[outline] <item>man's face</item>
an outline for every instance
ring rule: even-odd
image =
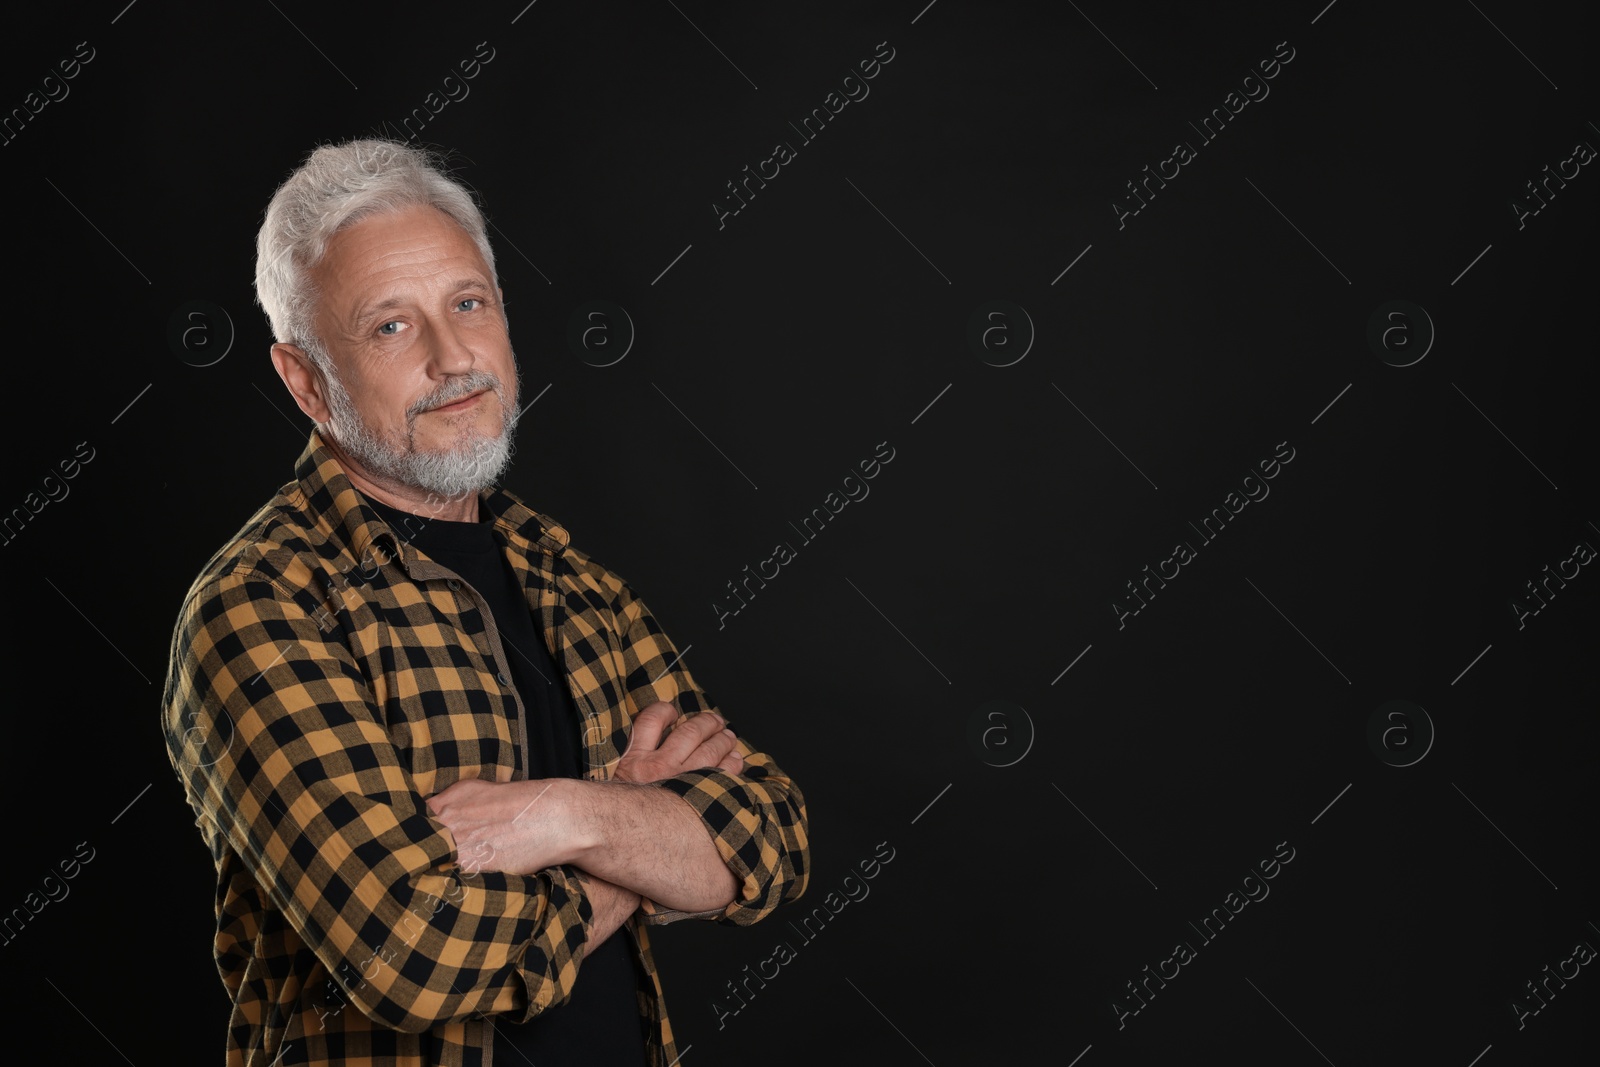
[[[337,380],[326,382],[327,430],[334,443],[371,478],[453,498],[477,490],[498,478],[509,459],[517,413],[518,375],[498,292],[476,243],[452,219],[432,207],[414,206],[368,217],[341,230],[329,243],[323,260],[309,272],[319,294],[313,326],[336,370]]]

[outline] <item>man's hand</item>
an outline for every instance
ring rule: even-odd
[[[615,932],[640,905],[641,899],[638,893],[578,869],[578,880],[592,907],[592,925],[588,940],[590,952],[596,948]]]
[[[670,703],[659,701],[641,710],[633,720],[628,748],[621,757],[613,774],[614,780],[645,784],[657,782],[688,771],[716,769],[732,775],[743,774],[744,764],[737,750],[737,738],[718,713],[707,712],[685,717]]]
[[[555,858],[555,851],[542,843],[553,838],[549,828],[538,828],[539,818],[534,813],[554,782],[543,780],[497,783],[474,779],[463,779],[425,801],[432,815],[448,827],[456,841],[459,866],[468,873],[490,870],[529,875],[566,860]],[[589,946],[592,951],[610,937],[641,904],[639,893],[578,869],[577,878],[592,908]]]
[[[470,778],[460,780],[425,800],[429,813],[449,829],[455,840],[459,864],[467,873],[490,870],[527,875],[571,860],[575,844],[570,834],[571,822],[559,809],[557,795],[545,796],[552,789],[567,786],[567,779],[525,780],[500,783]]]
[[[624,916],[640,905],[637,896],[649,897],[657,907],[696,913],[725,908],[739,890],[739,879],[729,870],[701,817],[681,797],[650,785],[689,771],[716,770],[739,776],[745,768],[736,737],[719,714],[708,712],[685,717],[669,702],[658,702],[643,708],[633,721],[630,740],[609,781],[558,778],[499,783],[464,778],[426,800],[428,812],[451,832],[462,869],[529,874],[557,865],[572,865],[598,881],[596,928],[603,930],[599,920],[626,906]]]
[[[461,779],[425,801],[430,814],[448,828],[455,840],[459,865],[469,873],[486,869],[528,875],[549,867],[575,862],[593,850],[599,836],[611,837],[617,830],[613,820],[603,820],[603,812],[595,807],[595,796],[582,788],[599,784],[561,778],[498,783],[479,779]],[[644,708],[633,720],[630,740],[613,773],[614,782],[647,785],[690,771],[714,769],[733,775],[743,774],[745,764],[737,749],[738,739],[718,713],[708,712],[685,717],[670,703],[659,701]]]

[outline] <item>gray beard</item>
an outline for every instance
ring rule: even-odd
[[[384,439],[362,420],[350,397],[335,374],[324,372],[331,417],[320,427],[323,433],[373,476],[446,498],[457,498],[480,491],[500,480],[514,453],[514,431],[520,415],[513,406],[520,391],[520,373],[511,398],[506,397],[502,381],[486,371],[473,371],[450,380],[445,386],[409,409],[403,447]],[[472,430],[458,438],[456,449],[420,452],[414,445],[413,420],[424,409],[446,403],[483,388],[493,389],[506,415],[499,435],[485,436]]]

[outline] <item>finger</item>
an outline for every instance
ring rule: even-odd
[[[633,721],[628,748],[629,753],[637,746],[642,751],[652,751],[660,746],[662,735],[679,717],[678,709],[671,704],[663,701],[658,701],[641,710]]]
[[[461,791],[458,787],[467,780],[463,779],[449,786],[444,789],[425,798],[425,805],[430,814],[436,817],[446,808],[455,794]]]
[[[731,751],[717,766],[718,770],[731,775],[738,776],[743,774],[745,767],[744,762],[737,751]]]
[[[685,762],[686,766],[694,768],[715,767],[731,752],[736,752],[737,738],[730,729],[723,729],[702,743]]]
[[[661,753],[680,763],[686,761],[707,740],[725,728],[725,719],[713,712],[703,712],[677,722],[670,734],[660,745]]]

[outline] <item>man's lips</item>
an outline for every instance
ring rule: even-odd
[[[454,402],[429,409],[424,413],[452,413],[466,409],[476,403],[481,396],[490,390],[481,390]]]

